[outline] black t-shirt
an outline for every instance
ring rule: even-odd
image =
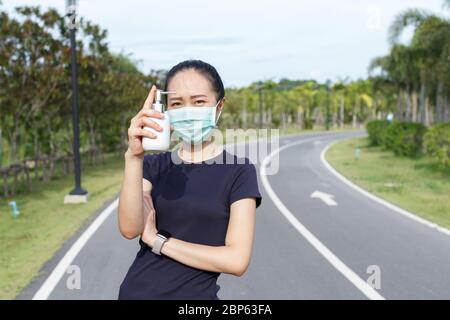
[[[194,243],[215,246],[224,246],[231,204],[240,199],[251,197],[256,198],[257,208],[261,203],[261,195],[259,191],[255,166],[246,158],[237,157],[225,150],[217,156],[202,162],[194,163],[186,162],[180,158],[176,150],[154,154],[145,154],[143,165],[143,177],[151,182],[153,186],[151,194],[156,212],[156,227],[170,232],[174,238]],[[220,286],[216,283],[220,273],[197,269],[179,262],[167,256],[154,254],[149,247],[139,238],[140,248],[120,287],[119,299],[161,299],[165,300],[182,299],[216,299]]]

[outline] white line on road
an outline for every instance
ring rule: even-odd
[[[320,199],[326,204],[329,206],[336,206],[338,205],[336,201],[333,199],[334,197],[335,196],[324,192],[319,191],[315,190],[310,196],[312,198],[316,198]]]
[[[261,181],[267,193],[275,205],[283,215],[296,229],[320,254],[345,277],[358,289],[366,296],[370,299],[375,300],[384,300],[384,298],[373,288],[363,280],[352,270],[346,265],[334,254],[299,221],[281,201],[270,186],[266,173],[266,162],[269,162],[272,157],[281,151],[292,146],[309,142],[315,139],[314,138],[294,142],[283,146],[271,152],[263,161],[260,167],[260,171]]]
[[[32,298],[34,300],[46,300],[54,289],[65,273],[67,269],[81,250],[91,237],[108,217],[113,211],[118,207],[118,198],[112,203],[104,210],[101,213],[94,221],[84,232],[77,240],[67,252],[40,288]]]
[[[325,158],[325,154],[330,147],[335,143],[339,141],[339,140],[328,144],[322,151],[320,156],[322,164],[335,176],[348,186],[359,192],[364,195],[373,200],[387,207],[393,211],[403,215],[413,220],[447,235],[450,235],[450,230],[440,226],[413,213],[401,208],[378,197],[372,194],[360,187],[356,185],[342,175],[338,172],[327,162]]]

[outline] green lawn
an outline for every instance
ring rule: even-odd
[[[33,191],[30,195],[25,193],[9,198],[0,198],[0,299],[13,299],[32,279],[38,272],[45,262],[50,259],[66,240],[77,231],[84,222],[111,197],[118,193],[123,173],[123,157],[107,155],[105,159],[107,163],[103,166],[88,166],[83,169],[82,186],[89,191],[89,201],[84,204],[63,204],[64,196],[70,192],[74,185],[73,176],[53,180],[47,183],[33,181]],[[12,210],[8,203],[12,199],[17,202],[20,214],[15,220],[11,215]]]
[[[384,150],[380,147],[369,147],[367,138],[357,138],[338,142],[333,145],[325,155],[328,162],[341,173],[359,186],[384,199],[446,228],[450,228],[450,169],[444,169],[435,164],[425,156],[418,159],[412,159],[394,156],[392,152]],[[360,149],[359,159],[355,159],[355,147]]]

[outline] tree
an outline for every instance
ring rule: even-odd
[[[414,35],[410,45],[415,55],[415,64],[419,70],[420,76],[420,121],[428,125],[430,122],[429,113],[430,105],[430,92],[437,91],[435,102],[438,121],[443,121],[444,110],[448,109],[448,97],[449,93],[445,85],[448,79],[449,73],[445,73],[450,62],[448,58],[448,46],[450,39],[450,20],[428,12],[424,10],[414,9],[409,9],[398,15],[390,28],[389,36],[390,44],[395,45],[398,43],[399,39],[406,27],[414,26]],[[448,7],[448,0],[444,4]]]

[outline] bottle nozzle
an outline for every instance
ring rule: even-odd
[[[177,93],[174,91],[163,91],[158,89],[156,93],[156,103],[160,103],[161,99],[161,95],[164,94]]]
[[[153,105],[155,110],[160,111],[158,112],[163,112],[163,105],[161,102],[161,95],[164,94],[177,93],[174,91],[164,91],[157,89],[155,102]]]

